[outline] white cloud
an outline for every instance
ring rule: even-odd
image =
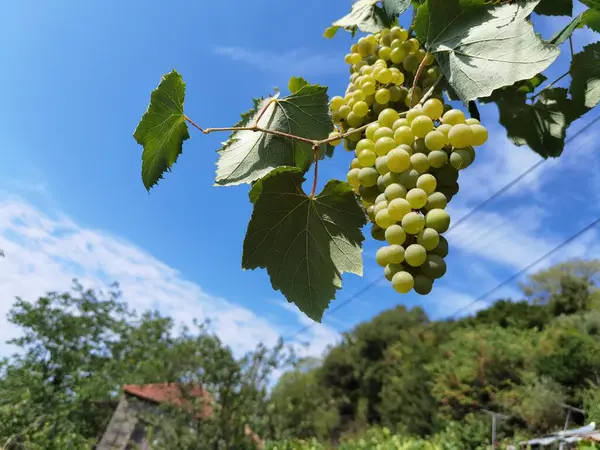
[[[344,71],[344,65],[340,64],[339,57],[334,54],[322,54],[303,49],[297,49],[284,52],[274,52],[266,50],[253,50],[237,47],[218,47],[213,50],[216,54],[250,65],[259,70],[278,73],[282,73],[290,75],[300,75],[304,76],[313,75],[336,74]]]
[[[281,334],[290,332],[248,309],[234,304],[221,297],[206,292],[198,285],[184,278],[181,273],[126,241],[101,231],[81,227],[63,214],[47,215],[21,200],[7,200],[0,203],[0,247],[7,254],[0,262],[0,354],[5,354],[10,350],[2,344],[19,331],[6,323],[6,315],[16,295],[31,301],[49,291],[64,291],[70,288],[72,279],[76,277],[87,287],[103,289],[109,282],[118,281],[124,294],[124,300],[139,311],[157,309],[173,318],[178,323],[190,324],[193,317],[199,320],[210,319],[213,330],[238,354],[251,350],[260,342],[272,346]],[[301,351],[305,354],[319,355],[326,345],[334,341],[339,333],[324,325],[316,325],[297,337],[297,341],[308,341],[311,346]]]

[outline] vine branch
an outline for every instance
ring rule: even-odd
[[[269,102],[261,111],[252,126],[238,127],[224,127],[202,128],[186,115],[183,115],[183,119],[202,133],[207,135],[214,132],[227,131],[244,131],[261,132],[291,139],[306,143],[312,146],[314,162],[314,176],[311,194],[311,199],[315,195],[318,177],[319,153],[319,146],[327,144],[345,138],[356,133],[360,133],[367,129],[372,124],[377,123],[377,119],[356,129],[347,131],[343,133],[339,133],[334,136],[319,140],[311,139],[276,130],[261,127],[257,125],[260,120],[272,102]],[[440,83],[442,77],[441,75],[422,98],[419,103],[422,104],[432,95],[435,89]],[[407,111],[399,113],[399,117],[406,117]],[[415,81],[422,70],[423,63],[421,63],[420,70],[415,77]]]
[[[531,101],[535,100],[540,94],[546,90],[551,88],[557,83],[571,73],[568,71],[563,74],[553,81],[548,85],[540,90],[540,91],[536,93],[531,97]]]
[[[424,57],[419,66],[414,78],[412,87],[411,98],[410,102],[411,108],[416,105],[414,103],[415,96],[415,92],[417,85],[417,83],[425,66],[426,59],[429,54],[427,53]]]

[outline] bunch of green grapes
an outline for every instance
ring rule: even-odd
[[[421,104],[423,91],[431,87],[439,75],[435,67],[430,67],[418,81],[414,96],[411,87],[419,65],[431,66],[433,61],[414,38],[408,39],[408,32],[398,26],[360,39],[346,57],[346,62],[351,65],[351,78],[345,97],[332,97],[330,107],[334,121],[344,132],[363,127],[343,141],[346,149],[356,151],[348,175],[348,181],[360,196],[372,223],[371,233],[373,238],[387,243],[376,254],[377,263],[383,267],[385,275],[397,292],[407,293],[412,290],[424,296],[432,290],[434,281],[445,274],[448,243],[443,235],[450,227],[450,216],[445,210],[448,203],[459,190],[458,180],[459,171],[471,165],[475,158],[474,148],[485,143],[488,136],[487,130],[475,119],[467,119],[462,111],[445,106],[440,96],[433,96]]]
[[[398,111],[405,111],[420,101],[423,95],[436,81],[439,76],[438,68],[433,66],[434,58],[423,49],[417,39],[409,38],[408,30],[398,27],[393,27],[359,39],[351,48],[351,52],[344,59],[350,66],[350,81],[344,97],[338,96],[332,98],[330,104],[333,120],[345,132],[358,128],[377,119],[379,113],[388,107]],[[356,133],[344,139],[344,145],[347,150],[354,150],[362,134]],[[422,73],[413,94],[412,86],[415,75],[421,63],[428,69]]]

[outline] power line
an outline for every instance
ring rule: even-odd
[[[516,184],[525,177],[541,166],[548,159],[542,159],[530,167],[498,190],[487,199],[480,203],[451,226],[447,233],[449,233],[476,213]],[[364,287],[351,296],[339,303],[327,313],[330,315],[341,309],[362,295],[385,279],[385,275],[382,275]],[[584,126],[573,135],[566,139],[565,146],[587,130],[594,124],[600,120],[600,116],[597,117]],[[283,340],[288,341],[316,325],[313,323],[309,323],[290,335]],[[458,313],[480,300],[478,299],[463,307],[448,317],[453,317]],[[523,270],[524,272],[547,256],[545,254],[541,259],[536,261],[532,264]],[[486,293],[483,297],[489,295],[504,286],[500,286]],[[505,284],[511,282],[513,277],[505,282]],[[577,235],[570,237],[571,240],[575,239]],[[516,277],[520,276],[522,272],[516,274]],[[565,245],[569,242],[564,242],[561,246]],[[559,248],[555,248],[552,252],[556,251]],[[587,231],[585,228],[581,233]],[[593,228],[593,225],[588,227]]]
[[[597,218],[592,222],[542,256],[537,259],[533,262],[508,278],[492,289],[481,295],[468,304],[462,307],[449,316],[447,317],[450,318],[454,317],[459,313],[485,298],[518,278],[534,266],[575,240],[583,234],[600,223],[600,218]]]

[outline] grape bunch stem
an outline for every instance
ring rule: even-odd
[[[377,119],[356,129],[342,133],[336,136],[318,140],[314,140],[284,132],[278,130],[274,130],[258,126],[259,121],[265,113],[268,107],[273,103],[279,100],[274,99],[263,108],[252,126],[238,127],[224,127],[202,128],[186,115],[183,116],[184,120],[202,133],[207,135],[214,132],[233,131],[245,131],[260,132],[288,138],[309,144],[312,146],[314,162],[314,176],[312,190],[310,196],[312,199],[315,195],[318,176],[319,146],[342,139],[356,133],[359,133],[365,130],[372,124],[377,122]],[[422,104],[432,95],[442,78],[441,75],[435,83],[418,103]],[[405,117],[407,112],[401,112],[400,117]],[[419,74],[419,72],[415,78],[415,84]],[[422,70],[422,66],[418,69]]]

